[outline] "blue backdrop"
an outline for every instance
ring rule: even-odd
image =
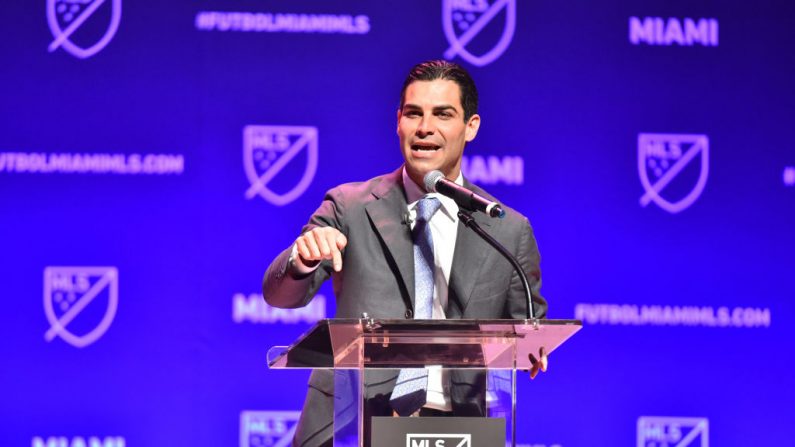
[[[539,241],[549,318],[582,318],[585,328],[551,357],[550,371],[534,381],[521,379],[519,441],[534,446],[782,445],[792,442],[793,350],[795,219],[795,60],[795,6],[790,2],[470,0],[392,2],[240,0],[137,2],[129,0],[41,0],[4,3],[0,74],[0,250],[5,311],[0,318],[0,444],[10,446],[285,446],[303,401],[307,373],[267,370],[266,349],[293,340],[317,319],[335,314],[330,286],[306,310],[282,311],[266,307],[259,295],[261,277],[272,258],[291,243],[328,188],[395,170],[401,163],[395,132],[400,85],[408,69],[421,60],[445,57],[468,67],[480,88],[482,125],[478,138],[467,147],[465,175],[531,219]]]

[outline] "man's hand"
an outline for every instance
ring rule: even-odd
[[[326,259],[332,259],[334,271],[339,272],[342,268],[342,256],[341,251],[347,244],[347,239],[338,229],[331,227],[318,227],[301,235],[296,241],[296,249],[302,263],[308,267],[313,266],[319,262]]]
[[[546,372],[548,365],[548,357],[544,347],[539,348],[539,360],[533,354],[529,354],[529,359],[533,366],[529,372],[531,380],[535,378],[539,371]]]

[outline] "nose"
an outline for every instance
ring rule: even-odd
[[[430,116],[424,116],[420,121],[417,128],[416,134],[421,137],[434,134],[435,128],[433,124]]]

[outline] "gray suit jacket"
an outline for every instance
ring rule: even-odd
[[[306,276],[296,275],[289,266],[290,246],[269,265],[263,283],[263,295],[270,305],[293,308],[306,305],[324,281],[332,276],[338,318],[359,318],[364,311],[372,318],[413,318],[414,295],[413,245],[409,226],[405,221],[407,205],[402,179],[402,169],[364,182],[345,184],[330,190],[301,233],[316,227],[329,226],[336,228],[346,235],[348,243],[343,252],[343,270],[335,273],[329,261],[324,261],[316,271]],[[504,318],[525,319],[526,301],[521,283],[508,261],[472,231],[459,223],[449,283],[446,313],[448,318]],[[544,317],[547,303],[539,293],[540,284],[539,255],[532,229],[527,219],[507,206],[505,219],[493,219],[479,213],[472,215],[481,226],[515,255],[524,268],[530,282],[536,316]],[[299,446],[322,446],[331,436],[331,420],[333,413],[334,380],[331,371],[315,371],[310,378],[309,389],[294,445]],[[367,376],[368,387],[367,396],[372,402],[371,414],[388,411],[388,397],[393,387],[396,372],[383,371],[378,375]],[[450,392],[454,410],[460,414],[476,414],[482,406],[480,393],[461,387]],[[492,196],[465,180],[466,187],[486,197]],[[467,382],[452,377],[453,384]]]

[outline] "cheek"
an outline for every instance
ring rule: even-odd
[[[446,131],[448,136],[452,139],[456,141],[463,141],[467,136],[467,129],[459,124],[453,125],[447,127]]]
[[[405,141],[411,136],[413,132],[409,125],[405,124],[399,124],[397,129],[397,133],[401,141]]]

